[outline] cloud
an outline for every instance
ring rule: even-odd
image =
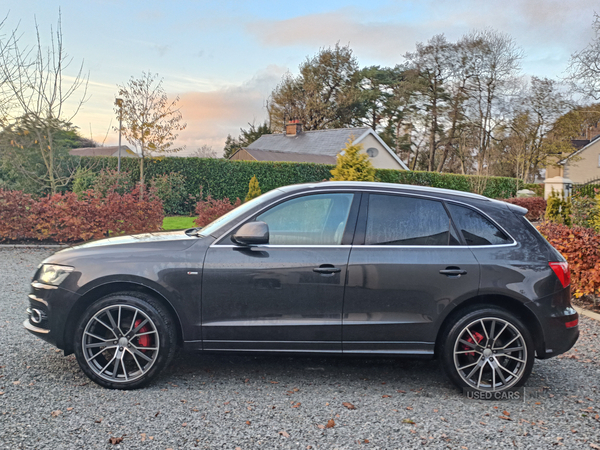
[[[574,51],[585,46],[592,36],[591,25],[595,8],[600,9],[596,0],[506,0],[501,3],[470,0],[460,2],[444,0],[435,1],[401,2],[370,11],[353,8],[345,8],[318,14],[312,14],[280,20],[257,20],[246,25],[246,30],[257,38],[263,45],[272,47],[307,46],[315,49],[333,45],[339,41],[342,45],[350,44],[362,64],[380,63],[393,64],[401,62],[403,54],[414,49],[415,43],[425,41],[436,34],[444,33],[451,41],[472,30],[489,27],[510,34],[534,61],[546,57],[539,51],[554,53],[566,65],[569,55]],[[534,68],[534,63],[527,68]]]
[[[230,134],[236,137],[240,134],[240,127],[247,128],[248,123],[259,123],[266,119],[265,101],[271,92],[287,69],[283,67],[272,65],[261,71],[246,82],[240,85],[230,86],[203,92],[194,91],[186,92],[180,96],[180,104],[183,119],[187,124],[186,129],[179,134],[178,145],[186,145],[185,153],[192,152],[203,145],[211,145],[218,153],[222,152],[226,136]]]

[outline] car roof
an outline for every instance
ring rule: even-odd
[[[427,194],[447,196],[453,196],[483,201],[490,201],[490,199],[482,195],[467,192],[448,189],[392,183],[352,181],[323,181],[325,182],[299,184],[280,187],[279,190],[290,193],[301,190],[314,189],[343,189],[376,190],[381,189],[398,192],[411,192],[423,194]]]

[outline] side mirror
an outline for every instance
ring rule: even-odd
[[[264,222],[258,221],[256,222],[250,222],[243,225],[232,237],[233,242],[237,244],[247,246],[251,245],[268,244],[269,242],[269,230],[268,225]]]

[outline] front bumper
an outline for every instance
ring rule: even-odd
[[[31,284],[31,290],[29,296],[29,301],[30,305],[27,309],[28,318],[22,323],[27,331],[61,349],[70,352],[70,342],[66,342],[66,334],[68,318],[73,306],[79,297],[77,294],[62,288],[54,286],[45,285],[34,280]]]

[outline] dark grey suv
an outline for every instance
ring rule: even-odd
[[[477,195],[448,190],[379,183],[325,182],[277,188],[243,205],[201,229],[110,238],[64,249],[43,261],[33,278],[26,329],[69,353],[74,352],[81,368],[94,382],[109,388],[130,389],[144,385],[168,365],[177,347],[202,352],[263,352],[438,357],[450,379],[459,386],[482,391],[502,391],[523,385],[530,373],[535,358],[549,358],[571,349],[578,337],[578,316],[570,303],[570,275],[566,261],[524,217],[525,209]]]

